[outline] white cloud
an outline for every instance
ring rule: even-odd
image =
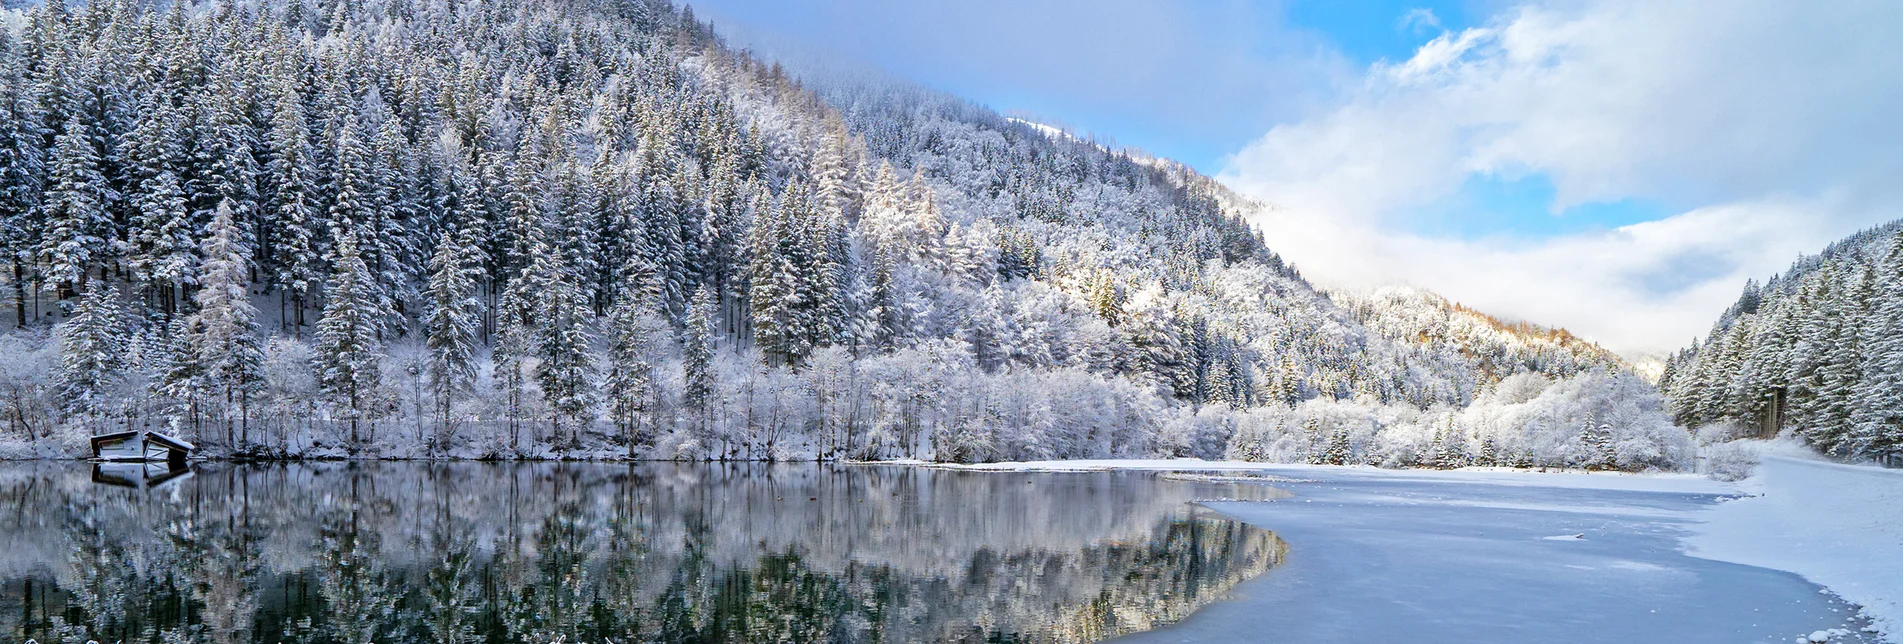
[[[1442,23],[1432,10],[1425,8],[1413,8],[1403,14],[1397,22],[1397,26],[1400,30],[1418,34],[1442,29]]]
[[[1748,277],[1762,277],[1856,229],[1903,215],[1903,126],[1903,48],[1892,43],[1903,23],[1903,5],[1881,2],[1790,3],[1768,2],[1687,3],[1611,0],[1520,5],[1481,27],[1442,34],[1404,62],[1376,64],[1331,110],[1274,128],[1231,159],[1224,181],[1283,207],[1262,217],[1272,246],[1322,282],[1349,285],[1406,280],[1495,313],[1564,326],[1623,350],[1673,349],[1707,328]],[[1555,212],[1582,203],[1632,198],[1666,205],[1679,215],[1618,229],[1538,240],[1430,238],[1409,233],[1409,216],[1450,200],[1472,175],[1535,176],[1548,176],[1557,190]]]

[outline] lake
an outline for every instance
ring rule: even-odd
[[[202,464],[188,472],[67,462],[0,463],[0,641],[203,642],[721,642],[754,641],[908,642],[1091,642],[1176,623],[1280,563],[1287,548],[1275,534],[1200,507],[1201,500],[1267,500],[1287,493],[1255,483],[1140,473],[987,473],[900,466],[785,464],[378,463]]]

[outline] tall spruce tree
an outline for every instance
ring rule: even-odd
[[[200,385],[208,388],[207,397],[222,399],[226,421],[226,445],[234,449],[244,449],[249,443],[249,398],[264,383],[263,360],[256,322],[257,310],[249,301],[248,284],[250,251],[243,242],[243,235],[229,203],[221,203],[215,211],[200,253],[203,259],[198,272],[199,289],[193,298],[197,307],[188,324],[201,371]],[[234,443],[234,424],[240,433]],[[230,412],[235,408],[238,413],[235,419]]]
[[[124,351],[123,339],[127,331],[117,296],[113,288],[94,282],[77,304],[71,318],[59,325],[56,335],[59,341],[60,360],[54,375],[54,387],[61,409],[94,424],[112,406],[115,385],[121,376],[121,364]]]
[[[711,407],[717,386],[713,363],[715,324],[717,301],[711,284],[703,287],[697,294],[682,336],[683,403],[691,416],[697,438],[706,439]]]
[[[476,379],[476,353],[478,349],[482,301],[477,291],[477,279],[481,271],[482,258],[480,248],[473,236],[453,230],[444,232],[431,259],[427,292],[428,308],[423,324],[429,353],[428,375],[435,408],[437,431],[431,450],[447,448],[453,434],[452,417],[454,398],[470,390]]]
[[[42,212],[45,233],[40,245],[39,255],[48,279],[57,286],[74,289],[82,285],[90,270],[110,257],[106,244],[113,224],[106,205],[111,201],[110,189],[99,169],[99,156],[86,123],[75,116],[67,121],[57,141]]]
[[[380,366],[382,358],[380,337],[385,313],[376,292],[375,279],[359,251],[355,232],[346,230],[337,240],[333,271],[324,293],[326,301],[317,331],[314,364],[320,389],[331,401],[338,414],[349,423],[349,448],[355,453],[364,447],[360,427],[370,418],[381,382]]]
[[[637,457],[637,449],[650,443],[652,437],[650,417],[657,404],[655,363],[660,359],[659,340],[666,327],[660,315],[660,288],[650,266],[634,266],[623,272],[634,276],[622,290],[609,314],[607,370],[604,386],[611,418],[622,437],[629,458]],[[638,263],[645,264],[644,260],[634,259]]]
[[[553,440],[559,447],[572,448],[579,446],[579,434],[591,417],[594,401],[592,386],[594,366],[592,351],[592,307],[581,286],[581,279],[571,268],[564,251],[560,246],[548,246],[537,257],[531,270],[540,286],[537,302],[535,331],[533,337],[536,362],[534,372],[544,400],[551,412]],[[563,434],[567,420],[568,436]]]

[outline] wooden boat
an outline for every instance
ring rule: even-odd
[[[93,436],[91,440],[93,459],[97,461],[114,462],[163,462],[174,468],[182,468],[195,448],[193,444],[176,437],[153,431],[130,431]]]

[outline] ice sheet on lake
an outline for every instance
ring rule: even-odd
[[[1382,642],[1538,641],[1543,642],[1790,642],[1836,628],[1838,643],[1869,639],[1849,604],[1790,572],[1688,556],[1681,542],[1733,486],[1678,478],[1471,472],[1386,472],[1354,468],[1256,467],[1269,474],[1313,482],[1281,484],[1297,496],[1267,503],[1210,503],[1211,507],[1277,532],[1290,546],[1284,565],[1238,589],[1238,600],[1211,605],[1176,627],[1130,637],[1130,642]]]

